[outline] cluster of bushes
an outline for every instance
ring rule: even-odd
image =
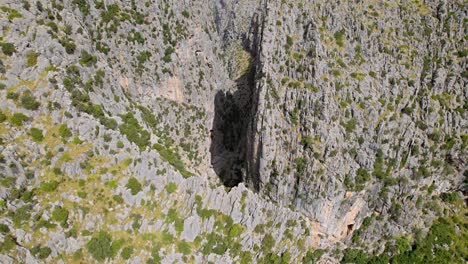
[[[360,191],[364,189],[364,186],[366,182],[370,180],[370,175],[366,169],[360,168],[359,168],[356,173],[354,188],[356,191]]]
[[[132,113],[128,113],[120,116],[123,122],[119,127],[121,133],[126,136],[129,141],[135,143],[141,150],[145,150],[149,143],[150,137],[150,133],[142,128],[137,120]]]
[[[48,182],[41,182],[40,187],[41,190],[45,192],[51,192],[55,191],[58,187],[59,183],[56,181],[52,181]]]
[[[141,184],[136,178],[132,177],[127,181],[126,188],[130,189],[132,195],[136,195],[138,193],[142,190],[142,186]]]
[[[9,214],[15,226],[15,227],[19,227],[23,225],[25,222],[30,220],[32,207],[31,205],[25,205],[21,207],[20,207],[13,212],[9,212],[11,213]]]
[[[124,260],[128,260],[132,256],[134,249],[132,246],[128,246],[130,247],[126,247],[122,249],[121,256]]]
[[[31,254],[42,260],[46,259],[52,252],[50,248],[49,247],[45,247],[35,246],[30,251]]]
[[[4,113],[0,111],[0,123],[2,123],[7,120],[7,117],[5,113],[4,115]]]
[[[35,128],[31,128],[29,132],[30,136],[32,137],[33,141],[37,142],[41,142],[44,139],[43,132],[41,129]]]
[[[16,51],[14,44],[10,43],[0,43],[2,50],[2,51],[5,55],[9,56],[13,55],[14,51],[15,53]]]
[[[140,76],[145,68],[144,66],[145,62],[149,60],[151,56],[152,55],[150,51],[141,51],[137,56],[138,65],[136,71]]]
[[[209,218],[216,213],[216,210],[211,209],[207,209],[203,208],[202,197],[199,195],[197,195],[195,201],[196,210],[198,215],[203,219],[207,219]]]
[[[32,67],[36,65],[37,63],[37,59],[39,55],[39,54],[33,51],[31,51],[26,54],[26,63],[27,67]]]
[[[364,219],[360,228],[354,231],[352,238],[353,243],[357,243],[359,241],[362,234],[368,227],[371,224],[372,220],[372,216],[369,216]]]
[[[167,193],[170,194],[176,191],[177,189],[177,185],[175,183],[171,182],[167,184],[165,188]]]
[[[71,138],[72,133],[70,129],[68,128],[66,124],[62,124],[59,128],[59,136],[63,139],[65,140],[69,138],[70,136]]]
[[[96,64],[97,60],[97,57],[93,55],[92,55],[85,50],[82,50],[79,62],[82,65],[88,67]]]
[[[95,259],[99,261],[103,261],[112,256],[112,237],[107,233],[103,231],[101,231],[95,236],[87,243],[86,247],[89,252]]]
[[[302,263],[307,264],[312,264],[317,263],[320,258],[324,255],[325,251],[320,249],[318,249],[314,251],[308,251],[304,257],[303,256]]]
[[[91,115],[100,121],[100,123],[109,129],[113,129],[113,130],[117,128],[117,123],[115,119],[106,117],[102,108],[100,105],[96,105],[92,103],[88,94],[85,94],[78,90],[72,90],[72,105],[76,107],[79,111],[84,112]]]
[[[163,60],[165,63],[169,63],[173,60],[172,59],[171,57],[175,50],[172,46],[168,46],[168,48],[167,46],[164,52]]]
[[[340,30],[342,31],[336,31],[338,32],[334,33],[334,37],[337,45],[341,47],[345,46],[344,45],[345,37],[344,30]]]
[[[87,16],[89,14],[90,10],[90,6],[88,2],[89,1],[83,0],[73,0],[72,3],[77,6],[80,11],[81,11],[84,16]]]
[[[377,256],[371,256],[359,249],[345,249],[344,256],[341,263],[354,263],[358,264],[371,263],[422,263],[426,262],[433,263],[465,263],[468,256],[468,246],[466,242],[467,236],[467,220],[463,214],[457,215],[449,212],[449,216],[437,219],[430,228],[426,237],[417,237],[415,242],[411,244],[411,239],[404,236],[396,238],[394,242],[387,243],[385,251],[381,254]],[[363,224],[363,228],[371,222],[366,218]]]
[[[30,110],[36,110],[39,108],[40,104],[35,98],[28,89],[22,94],[20,101],[23,108]]]
[[[187,170],[186,170],[184,162],[180,158],[179,154],[157,143],[153,145],[153,149],[154,149],[158,151],[162,159],[166,161],[179,171],[184,178],[188,178],[192,176],[193,176],[193,174]]]
[[[60,207],[55,208],[55,209],[52,213],[52,219],[55,221],[60,223],[63,228],[67,227],[68,225],[67,221],[68,221],[69,212],[64,208],[59,206]]]
[[[101,13],[101,17],[104,23],[108,24],[107,23],[114,20],[118,15],[120,11],[120,7],[119,6],[115,4],[111,4],[111,5],[106,6],[106,10]]]
[[[373,175],[379,179],[382,180],[386,178],[387,178],[388,173],[384,170],[384,166],[383,153],[381,149],[377,150],[376,159],[374,163],[374,168]]]
[[[66,38],[64,38],[60,40],[59,39],[59,43],[64,47],[67,54],[74,54],[74,53],[76,49],[76,45],[72,39]]]
[[[25,121],[26,122],[29,119],[28,116],[27,116],[22,113],[16,113],[10,118],[12,124],[16,126],[21,127]]]
[[[10,8],[9,8],[5,6],[0,6],[0,10],[1,10],[6,13],[8,13],[8,18],[9,22],[11,22],[16,18],[22,18],[22,14],[17,11],[17,10]]]

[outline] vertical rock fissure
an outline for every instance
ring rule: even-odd
[[[249,160],[251,156],[247,154],[250,150],[250,140],[253,130],[248,127],[254,125],[259,93],[255,90],[259,87],[257,83],[258,76],[261,76],[261,65],[259,55],[261,51],[261,43],[263,31],[263,25],[265,8],[261,10],[263,11],[254,13],[250,23],[249,32],[240,35],[240,39],[243,51],[249,55],[248,67],[239,77],[235,78],[235,89],[233,92],[229,91],[218,91],[214,100],[215,112],[211,134],[211,163],[215,172],[226,187],[233,187],[247,179],[255,179],[256,171],[252,171],[248,169]],[[255,183],[253,188],[258,189],[258,187]]]

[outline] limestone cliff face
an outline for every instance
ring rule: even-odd
[[[382,263],[410,253],[412,243],[419,243],[434,222],[448,228],[452,241],[428,235],[437,246],[427,245],[436,260],[438,248],[449,248],[454,261],[462,263],[466,246],[452,238],[466,235],[466,222],[460,216],[467,212],[463,200],[467,136],[466,6],[463,1],[410,1],[386,3],[371,1],[296,1],[240,0],[158,1],[8,0],[0,5],[0,263],[98,262],[159,263],[311,263],[359,262],[356,256],[382,257]]]
[[[421,224],[421,215],[410,204],[422,197],[429,197],[428,188],[434,185],[438,193],[460,188],[466,161],[466,142],[463,138],[466,132],[466,58],[459,52],[465,49],[465,11],[463,3],[439,1],[429,3],[415,2],[377,4],[368,1],[331,3],[324,1],[300,1],[294,2],[266,1],[258,30],[262,32],[255,90],[255,98],[249,130],[247,183],[260,193],[283,205],[296,209],[317,222],[320,231],[338,240],[344,239],[364,217],[376,212],[388,219],[399,213],[394,210],[395,206],[405,204],[407,216],[397,217],[396,223],[404,223],[403,227],[390,224],[390,233],[399,233]]]

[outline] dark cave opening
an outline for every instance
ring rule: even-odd
[[[254,83],[254,71],[251,66],[245,73],[236,80],[236,89],[234,92],[226,91],[218,91],[214,100],[214,107],[215,113],[211,133],[211,144],[210,148],[211,160],[211,165],[225,187],[233,187],[244,181],[246,168],[245,160],[247,127],[250,120],[250,116],[252,104],[252,95]]]
[[[215,172],[225,187],[233,187],[246,180],[247,174],[248,129],[250,123],[256,109],[255,104],[259,102],[254,98],[255,92],[255,83],[257,72],[261,67],[257,54],[259,54],[261,48],[260,44],[263,33],[263,21],[257,12],[251,19],[249,31],[240,34],[227,42],[231,43],[237,39],[241,44],[243,50],[249,54],[249,63],[247,69],[240,73],[235,70],[240,68],[237,62],[230,63],[228,70],[231,78],[235,79],[235,86],[233,91],[218,91],[215,96],[214,101],[214,117],[211,132],[211,144],[210,148],[211,160],[211,164]]]
[[[347,227],[347,236],[348,236],[353,232],[354,224],[348,224]]]

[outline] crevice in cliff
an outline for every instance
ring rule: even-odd
[[[263,13],[255,13],[252,18],[249,32],[244,33],[239,35],[239,41],[242,51],[248,55],[248,66],[241,69],[241,73],[230,72],[231,76],[238,76],[235,80],[235,87],[234,91],[218,91],[214,100],[214,108],[215,112],[211,134],[211,145],[210,149],[211,157],[211,165],[223,184],[227,187],[232,187],[236,186],[247,178],[253,178],[247,174],[248,155],[247,154],[251,130],[248,125],[252,125],[253,116],[256,112],[258,101],[258,97],[256,79],[260,66],[260,61],[258,55],[260,51],[260,46],[263,30]],[[231,63],[237,66],[242,65],[238,63]]]
[[[257,130],[258,124],[262,127],[263,119],[259,114],[259,107],[262,85],[258,83],[264,76],[261,56],[263,39],[268,7],[268,0],[263,0],[261,4],[261,12],[256,14],[252,20],[251,33],[252,38],[251,46],[252,52],[256,54],[255,59],[254,82],[252,90],[252,106],[250,110],[249,120],[247,125],[246,136],[246,184],[256,191],[260,191],[260,161],[263,145],[262,139]]]
[[[212,143],[210,148],[212,165],[215,172],[226,187],[234,187],[244,180],[245,174],[246,133],[250,112],[252,105],[252,90],[254,83],[254,74],[252,65],[245,73],[236,80],[236,90],[232,92],[217,91],[214,101],[215,112],[211,134]]]

